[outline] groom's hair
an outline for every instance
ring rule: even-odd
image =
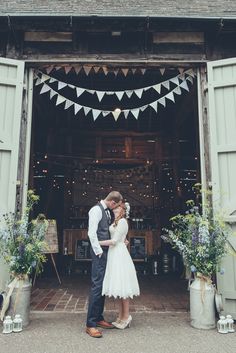
[[[121,193],[117,191],[113,191],[111,192],[107,195],[105,200],[110,201],[116,201],[114,202],[118,203],[123,200],[123,198],[121,194],[119,194]]]

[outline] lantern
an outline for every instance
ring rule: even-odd
[[[22,331],[22,319],[20,315],[18,314],[16,314],[14,319],[13,322],[13,332],[18,332]]]
[[[226,316],[220,316],[220,318],[217,323],[217,328],[219,333],[224,333],[222,334],[228,333],[227,322],[226,318],[224,317]]]
[[[227,315],[226,317],[227,325],[228,332],[231,333],[235,332],[234,325],[234,321],[231,315]]]
[[[6,333],[7,334],[12,332],[13,330],[13,322],[11,318],[11,316],[6,316],[3,322],[3,333]]]

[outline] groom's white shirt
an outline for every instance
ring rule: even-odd
[[[90,240],[92,248],[95,254],[95,255],[102,254],[103,252],[98,240],[97,233],[98,225],[100,221],[102,218],[102,211],[100,208],[100,207],[95,206],[90,209],[89,213],[88,232],[88,236]],[[104,209],[108,208],[107,207],[104,201],[102,199],[100,202]]]

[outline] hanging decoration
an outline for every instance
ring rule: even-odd
[[[146,108],[150,107],[157,113],[159,104],[165,107],[168,101],[175,102],[175,94],[180,95],[183,90],[189,91],[188,82],[193,83],[193,79],[195,76],[194,70],[189,70],[185,72],[167,80],[157,84],[133,90],[115,91],[106,91],[90,90],[72,85],[58,80],[45,74],[41,73],[41,77],[36,75],[37,81],[36,79],[35,86],[43,84],[40,94],[50,92],[50,100],[56,95],[56,106],[65,103],[64,108],[65,110],[73,106],[75,116],[82,109],[86,117],[92,111],[94,122],[101,113],[104,117],[110,114],[112,114],[116,122],[122,112],[127,120],[128,115],[132,114],[137,120],[141,111],[142,113]],[[160,94],[162,86],[170,92],[154,101],[147,104],[130,109],[122,109],[118,108],[114,110],[107,110],[97,109],[82,105],[67,98],[60,94],[47,84],[57,82],[58,86],[58,91],[62,90],[65,86],[76,90],[77,98],[86,91],[86,92],[97,95],[99,102],[100,102],[105,94],[111,95],[115,94],[120,101],[125,93],[129,99],[135,92],[137,97],[141,99],[143,92],[152,88]],[[170,91],[170,83],[176,84],[176,87]]]

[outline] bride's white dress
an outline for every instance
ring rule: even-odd
[[[127,220],[123,218],[118,221],[116,228],[113,224],[109,227],[111,238],[115,243],[115,244],[109,247],[108,253],[106,270],[103,285],[102,295],[117,297],[122,298],[126,298],[135,296],[140,294],[139,286],[134,265],[132,259],[126,246],[124,242],[128,231],[128,225]]]

